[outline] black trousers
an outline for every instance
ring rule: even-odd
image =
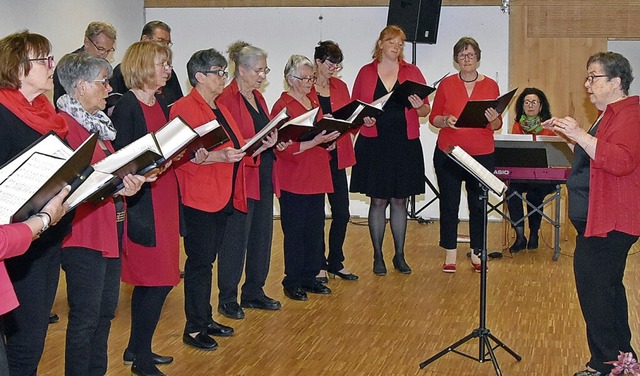
[[[185,332],[189,333],[204,332],[213,321],[211,302],[212,268],[221,244],[222,238],[229,215],[223,212],[211,213],[192,208],[184,205],[183,210],[185,225],[184,247],[187,258],[185,264],[184,291],[186,322]]]
[[[49,316],[55,297],[59,279],[60,269],[60,254],[61,242],[49,242],[43,245],[42,238],[32,244],[29,250],[24,255],[8,259],[5,262],[17,296],[20,303],[18,307],[4,316],[6,343],[6,352],[11,376],[35,376],[44,349],[45,339],[49,323]]]
[[[327,194],[331,211],[331,221],[328,240],[329,246],[328,256],[324,262],[322,269],[336,271],[341,271],[344,267],[343,262],[345,259],[343,248],[347,230],[347,226],[350,219],[349,204],[349,194],[346,173],[344,169],[338,169],[337,153],[334,149],[331,153],[331,158],[330,163],[334,192]]]
[[[5,344],[4,323],[4,319],[2,315],[0,315],[0,376],[9,376],[9,368],[8,361],[6,355]]]
[[[65,375],[92,376],[100,376],[106,374],[108,361],[107,357],[108,339],[111,326],[111,321],[115,316],[119,296],[121,269],[121,260],[117,258],[104,258],[101,252],[87,248],[71,247],[63,249],[61,260],[62,267],[65,272],[67,284],[67,298],[69,306],[69,316],[66,333],[65,354]]]
[[[556,188],[556,184],[542,183],[523,183],[516,182],[510,183],[506,194],[509,198],[507,202],[510,218],[516,225],[516,227],[524,227],[524,221],[518,223],[524,216],[523,204],[521,199],[514,195],[510,195],[515,191],[521,194],[526,194],[525,197],[529,202],[527,206],[527,212],[532,214],[528,216],[529,228],[531,232],[536,232],[540,229],[542,218],[541,214],[533,209],[541,205],[547,195],[553,193]]]
[[[471,249],[480,249],[483,245],[483,222],[485,214],[481,199],[482,189],[477,179],[451,159],[442,151],[436,147],[434,154],[434,167],[440,194],[439,202],[440,218],[440,238],[439,245],[446,249],[455,249],[457,245],[457,237],[459,220],[458,215],[461,197],[461,186],[464,181],[467,194],[467,202],[469,210],[470,245]],[[493,172],[495,166],[494,153],[490,154],[471,156],[487,169]]]
[[[283,286],[290,290],[303,286],[311,286],[314,282],[315,278],[322,266],[324,251],[324,194],[298,194],[282,191],[280,199],[281,219],[281,224],[284,237],[284,250],[285,276],[282,282]]]
[[[611,372],[612,366],[603,362],[617,360],[620,351],[625,352],[632,352],[637,360],[636,354],[631,345],[631,332],[628,321],[628,305],[623,280],[628,252],[633,244],[637,241],[638,237],[612,230],[606,237],[584,237],[586,222],[572,221],[578,232],[574,257],[574,269],[577,292],[587,329],[587,339],[591,355],[588,365],[594,369],[604,374]]]

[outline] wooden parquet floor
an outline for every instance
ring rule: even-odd
[[[407,260],[413,270],[412,275],[402,275],[392,269],[391,258],[393,252],[391,230],[386,230],[385,253],[389,273],[383,277],[372,275],[372,253],[367,226],[350,224],[346,241],[347,266],[361,278],[355,282],[332,279],[329,284],[334,293],[328,296],[310,295],[308,302],[295,302],[284,297],[280,283],[283,273],[282,239],[280,223],[276,220],[271,270],[266,289],[267,294],[283,302],[282,310],[274,312],[247,310],[245,320],[228,320],[215,312],[215,320],[234,327],[237,333],[229,338],[218,338],[220,348],[212,352],[202,352],[183,345],[181,339],[184,323],[182,284],[170,293],[154,340],[154,352],[175,357],[174,363],[160,368],[168,375],[436,375],[496,375],[491,362],[480,363],[450,352],[420,371],[420,363],[469,333],[479,325],[479,273],[474,273],[466,256],[467,244],[459,244],[458,273],[446,274],[441,271],[444,253],[437,245],[439,223],[420,224],[410,220],[406,245]],[[538,251],[527,251],[490,261],[488,279],[487,326],[493,334],[523,357],[519,363],[501,348],[494,351],[504,375],[570,375],[583,367],[588,355],[583,322],[575,292],[572,269],[573,235],[570,231],[569,240],[562,242],[562,255],[557,262],[552,261],[552,249],[543,243]],[[63,274],[54,309],[61,317],[60,322],[50,326],[45,352],[40,367],[39,375],[63,375],[64,341],[67,312]],[[128,339],[131,286],[122,285],[120,303],[110,336],[109,375],[129,375],[129,367],[122,365],[121,356]],[[640,258],[636,254],[640,247],[636,243],[629,258],[626,279],[634,344],[638,348],[640,302],[638,298]],[[489,223],[489,249],[501,248],[501,224]],[[475,339],[458,349],[478,357],[479,341]],[[543,226],[543,237],[550,240],[550,226]],[[211,305],[217,308],[217,289]]]

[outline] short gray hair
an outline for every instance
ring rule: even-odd
[[[228,47],[229,59],[234,62],[236,69],[234,74],[237,76],[237,66],[243,66],[249,68],[253,67],[254,64],[261,59],[267,59],[267,53],[262,49],[254,46],[250,44],[243,41],[236,41]]]
[[[300,70],[304,66],[309,66],[313,71],[315,67],[313,63],[306,56],[294,54],[295,55],[291,55],[286,64],[284,70],[284,75],[285,81],[289,87],[290,86],[288,78],[298,75]]]
[[[187,63],[187,69],[189,82],[193,87],[197,86],[198,82],[195,76],[197,72],[202,72],[209,71],[212,66],[217,66],[223,68],[223,69],[227,67],[227,61],[221,53],[212,47],[211,49],[196,51],[191,57]]]
[[[92,41],[100,34],[102,33],[108,38],[115,42],[117,37],[117,33],[115,27],[111,24],[107,22],[99,21],[94,21],[89,23],[85,31],[85,37]]]
[[[82,52],[83,53],[71,53],[64,56],[60,59],[56,67],[59,79],[66,92],[71,95],[80,80],[84,80],[89,82],[95,80],[99,75],[103,69],[107,71],[107,78],[111,77],[113,69],[107,60],[101,57]]]

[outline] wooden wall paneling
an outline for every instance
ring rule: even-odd
[[[197,7],[356,7],[379,6],[388,6],[390,0],[145,0],[143,5],[147,8],[167,8],[178,7],[182,8]],[[501,0],[443,0],[441,5],[450,6],[476,6],[501,5]]]
[[[523,88],[532,86],[537,87],[545,92],[549,99],[553,115],[558,116],[572,116],[584,127],[588,127],[596,116],[596,110],[589,101],[584,86],[584,78],[586,74],[585,64],[589,56],[596,52],[607,50],[607,39],[603,37],[594,38],[590,37],[565,37],[565,33],[559,32],[553,37],[539,37],[545,32],[537,31],[547,25],[538,16],[541,12],[529,12],[527,6],[517,5],[512,5],[510,19],[510,87],[518,87]],[[549,5],[553,9],[556,5]]]

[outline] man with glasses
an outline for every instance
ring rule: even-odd
[[[171,29],[166,23],[157,20],[146,23],[143,28],[140,41],[155,41],[164,45],[170,48],[173,44],[171,40]],[[166,84],[161,90],[164,97],[168,105],[172,105],[177,100],[183,97],[183,92],[174,70],[172,68],[171,75]],[[125,84],[119,65],[114,68],[112,79],[111,77],[110,82],[113,89],[112,93],[124,94],[128,89]]]
[[[88,24],[84,36],[83,46],[72,52],[73,53],[78,53],[85,52],[91,55],[98,56],[108,59],[111,53],[115,51],[114,45],[116,41],[116,30],[112,24],[100,21],[95,21]],[[54,90],[53,99],[55,105],[59,97],[67,93],[59,81],[57,68],[53,75],[54,83]]]

